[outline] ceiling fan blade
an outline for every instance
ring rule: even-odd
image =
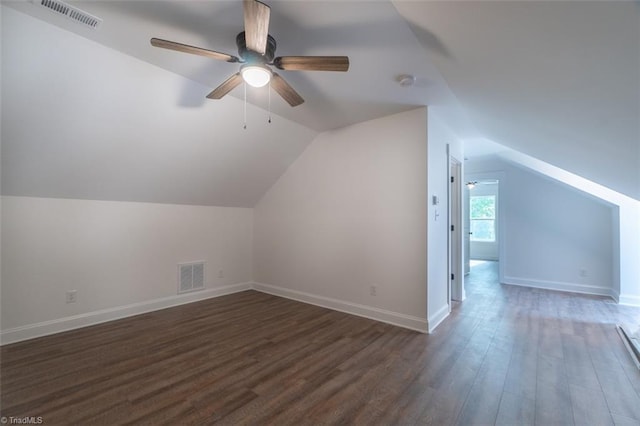
[[[243,0],[244,14],[245,38],[247,48],[262,55],[266,54],[267,40],[270,17],[270,7],[262,2],[255,0]]]
[[[240,84],[243,80],[241,74],[238,72],[230,77],[210,93],[206,97],[210,99],[220,99]]]
[[[175,42],[156,38],[152,38],[150,41],[152,46],[173,50],[186,53],[194,54],[228,62],[239,62],[239,58],[231,55],[197,47]]]
[[[271,85],[278,94],[288,103],[293,107],[297,106],[303,103],[304,99],[281,77],[276,73],[272,73]]]
[[[286,56],[274,58],[273,64],[278,68],[284,70],[304,70],[327,71],[348,71],[349,67],[349,58],[346,56]]]

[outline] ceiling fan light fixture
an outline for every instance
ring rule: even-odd
[[[241,74],[244,81],[248,84],[253,87],[262,87],[266,85],[270,81],[272,74],[270,69],[265,66],[255,65],[246,65],[241,68]]]
[[[345,56],[287,56],[275,57],[276,41],[269,33],[270,13],[270,7],[261,1],[257,0],[243,0],[244,30],[236,36],[236,43],[238,50],[238,56],[185,44],[157,38],[151,38],[150,42],[152,46],[206,57],[226,62],[243,64],[240,69],[207,95],[207,99],[220,99],[243,82],[254,87],[262,87],[268,84],[279,95],[292,107],[302,104],[304,100],[284,79],[271,69],[272,66],[280,70],[291,71],[335,71],[346,72],[349,68],[349,58]],[[36,2],[58,2],[62,0],[30,0]]]

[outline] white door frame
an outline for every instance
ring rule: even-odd
[[[471,236],[470,227],[470,190],[467,184],[468,181],[465,176],[462,183],[463,193],[463,259],[464,277],[468,276],[470,272],[470,234]]]
[[[504,283],[505,267],[507,263],[507,245],[506,241],[507,225],[506,208],[505,197],[507,184],[506,173],[503,171],[494,171],[492,172],[471,173],[464,176],[464,180],[477,181],[492,179],[498,180],[498,210],[497,214],[498,218],[497,234],[498,246],[498,268],[499,282]],[[466,200],[467,204],[470,201]]]
[[[462,234],[463,229],[462,200],[463,193],[462,188],[463,181],[462,162],[449,153],[448,160],[449,185],[448,190],[448,269],[449,285],[449,303],[451,306],[451,300],[461,301],[465,300],[464,277],[463,243]]]

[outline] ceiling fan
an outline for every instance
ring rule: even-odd
[[[236,37],[238,52],[237,56],[166,40],[155,38],[150,40],[152,46],[198,55],[233,63],[239,63],[243,64],[238,72],[230,77],[206,96],[210,99],[220,99],[244,81],[248,84],[255,87],[261,87],[269,83],[281,97],[293,107],[302,104],[304,100],[280,75],[270,69],[271,65],[281,70],[347,71],[349,67],[349,58],[345,56],[287,56],[275,57],[276,43],[275,39],[268,34],[270,17],[270,6],[256,0],[243,0],[244,18],[245,31],[239,33]]]

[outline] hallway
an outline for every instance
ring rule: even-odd
[[[620,306],[607,298],[498,284],[498,262],[483,262],[473,267],[466,281],[466,301],[455,306],[452,315],[463,321],[477,320],[475,335],[492,335],[490,344],[477,377],[458,420],[458,424],[492,424],[494,419],[497,424],[569,424],[584,425],[627,424],[640,425],[640,373],[633,364],[616,331],[615,324],[622,322],[640,324],[640,309]]]

